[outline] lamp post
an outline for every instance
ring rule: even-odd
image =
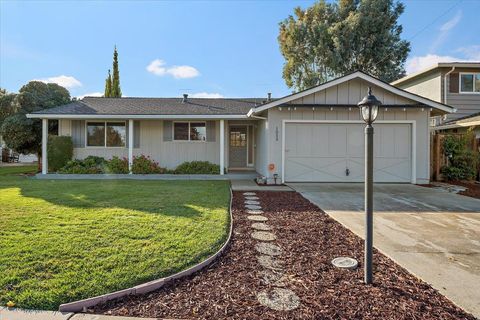
[[[372,124],[375,120],[378,114],[378,109],[381,103],[372,93],[371,87],[368,88],[368,93],[358,105],[360,109],[360,113],[366,124],[365,131],[365,205],[366,223],[365,244],[364,267],[364,278],[365,284],[371,284],[373,281],[372,265],[373,251],[373,138],[374,130]]]

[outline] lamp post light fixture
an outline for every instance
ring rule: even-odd
[[[374,130],[372,124],[375,120],[378,114],[378,110],[381,103],[372,93],[371,87],[368,88],[368,93],[358,105],[360,109],[361,116],[366,123],[365,132],[365,207],[366,221],[365,242],[364,265],[364,280],[365,284],[371,284],[373,281],[372,263],[373,257],[373,138]]]

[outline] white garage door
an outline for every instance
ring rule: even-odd
[[[364,182],[364,124],[356,123],[349,124],[305,123],[286,123],[285,132],[285,182]],[[411,159],[411,124],[386,124],[376,123],[374,127],[374,182],[410,182],[412,166]]]

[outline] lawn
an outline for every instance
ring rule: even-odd
[[[229,187],[226,181],[127,181],[123,180],[93,181],[37,180],[19,175],[21,169],[0,168],[0,306],[11,300],[19,307],[55,310],[60,304],[126,288],[180,271],[202,260],[219,249],[226,239],[229,223],[228,207],[229,201]]]

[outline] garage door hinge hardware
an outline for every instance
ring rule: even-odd
[[[349,176],[350,172],[350,171],[347,167],[345,171],[346,176]]]

